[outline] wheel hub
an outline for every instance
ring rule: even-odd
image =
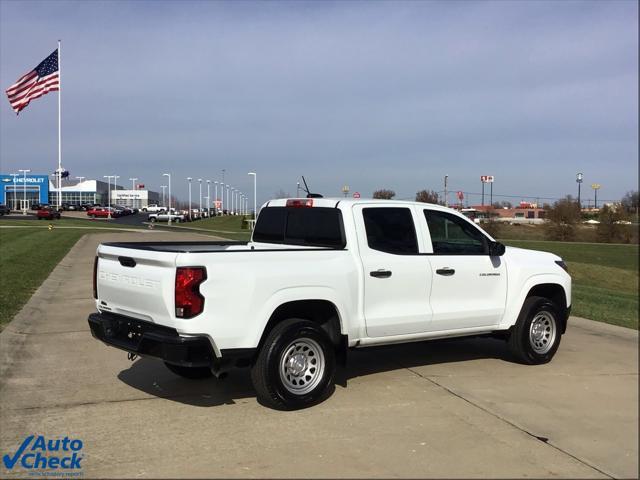
[[[297,377],[301,375],[305,371],[307,364],[307,360],[305,355],[301,354],[295,354],[289,358],[288,362],[288,366],[289,372],[293,375]]]
[[[555,341],[556,335],[556,324],[555,317],[550,313],[546,311],[542,311],[535,316],[530,325],[529,334],[529,338],[531,346],[536,353],[541,354],[547,353],[552,347]]]
[[[292,393],[299,395],[303,395],[313,390],[321,381],[324,373],[325,363],[325,358],[323,350],[319,343],[312,339],[304,337],[291,342],[283,351],[280,362],[280,378],[285,388]]]

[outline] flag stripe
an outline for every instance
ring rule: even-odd
[[[30,101],[38,98],[51,91],[60,91],[60,81],[58,61],[58,51],[56,50],[33,69],[25,74],[6,90],[7,96],[13,110],[18,113],[28,105]]]

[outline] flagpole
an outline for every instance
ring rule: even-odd
[[[58,167],[57,171],[58,187],[58,211],[61,207],[61,158],[62,154],[61,139],[61,92],[62,88],[61,73],[61,40],[58,40],[58,72],[59,80],[58,103]]]

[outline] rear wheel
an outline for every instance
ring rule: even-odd
[[[277,324],[268,335],[251,370],[251,378],[258,397],[263,403],[274,408],[291,410],[310,406],[326,398],[332,386],[335,372],[335,353],[334,348],[326,332],[317,324],[308,320],[292,318]]]
[[[191,379],[202,379],[211,377],[212,373],[210,369],[206,367],[190,367],[180,366],[172,364],[165,362],[165,366],[173,373],[184,378]]]
[[[151,223],[154,223],[158,220],[154,217],[152,217],[150,220]]]
[[[516,323],[512,330],[508,342],[510,350],[521,363],[530,364],[541,364],[550,362],[559,347],[561,336],[560,313],[556,304],[544,297],[533,296],[526,299]]]

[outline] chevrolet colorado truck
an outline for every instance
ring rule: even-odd
[[[322,401],[330,393],[337,364],[344,364],[349,349],[441,338],[490,335],[505,339],[518,362],[543,365],[554,357],[566,328],[571,304],[571,278],[562,259],[549,253],[503,246],[458,211],[431,204],[384,200],[308,198],[270,200],[261,208],[250,242],[152,242],[106,243],[99,245],[94,265],[94,295],[98,312],[87,318],[94,338],[135,355],[160,359],[173,373],[190,379],[224,374],[234,367],[250,367],[252,381],[260,401],[277,409],[298,409]]]

